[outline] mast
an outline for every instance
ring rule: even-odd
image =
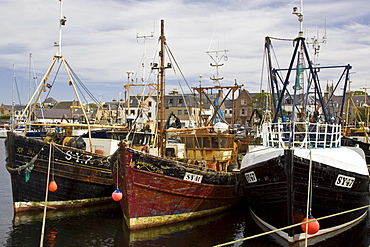
[[[327,123],[336,119],[330,116],[329,108],[329,104],[334,96],[332,92],[327,100],[325,100],[320,84],[318,73],[321,69],[334,68],[343,68],[344,70],[334,89],[338,88],[343,78],[343,94],[347,93],[346,92],[349,79],[349,71],[351,68],[350,64],[343,66],[318,66],[317,61],[310,58],[307,46],[309,43],[305,41],[302,28],[303,15],[301,10],[299,13],[297,7],[293,7],[293,14],[298,16],[298,20],[300,23],[300,30],[298,35],[294,40],[294,49],[288,69],[275,69],[270,66],[269,67],[273,72],[273,76],[269,78],[273,92],[278,92],[278,98],[273,98],[274,102],[274,115],[273,122],[277,124],[279,117],[283,119],[282,110],[282,106],[285,99],[288,95],[293,101],[297,98],[293,96],[299,96],[298,90],[304,89],[304,96],[306,96],[306,100],[302,100],[306,106],[309,102],[307,96],[313,94],[314,105],[315,109],[303,109],[300,113],[300,117],[308,119],[309,115],[308,114],[314,115],[319,114],[320,109],[320,116],[324,116],[322,120]],[[293,72],[295,72],[295,83],[293,87],[294,95],[292,96],[288,90],[288,88],[290,81],[290,77]],[[298,102],[293,102],[293,108],[291,119],[293,122],[295,116],[294,112],[298,109],[299,104],[294,104]],[[313,38],[315,55],[317,56],[319,47],[316,45],[320,42]],[[342,102],[338,117],[338,121],[340,124],[342,116],[344,104]],[[275,82],[276,78],[280,80],[282,87],[281,91]],[[307,85],[303,85],[303,74],[305,71]],[[276,72],[287,71],[284,78]],[[326,34],[322,41],[325,42]],[[268,51],[268,56],[272,55]],[[314,90],[311,94],[310,90]]]
[[[300,23],[300,29],[298,37],[304,37],[303,34],[303,0],[301,0],[300,3],[300,12],[297,12],[298,8],[296,7],[293,8],[293,13],[291,13],[297,15],[298,19],[298,20]]]
[[[32,53],[30,53],[29,56],[29,85],[28,96],[28,100],[30,99],[31,95],[31,90],[32,72],[31,73],[32,67]]]
[[[136,36],[137,42],[139,39],[143,39],[143,55],[141,60],[142,68],[142,72],[141,83],[137,83],[137,78],[134,82],[135,71],[127,71],[127,84],[123,85],[125,93],[125,102],[127,102],[127,113],[125,116],[125,120],[127,120],[127,117],[131,115],[131,109],[130,96],[131,86],[140,86],[144,89],[145,86],[153,86],[158,87],[158,82],[156,83],[147,83],[146,72],[145,68],[146,68],[145,64],[147,63],[146,54],[146,40],[149,38],[153,38],[154,36],[154,32],[150,32],[152,33],[149,35],[139,35],[139,33],[138,32]],[[154,91],[154,89],[152,93],[149,93],[147,100],[149,101],[151,95]],[[136,72],[136,76],[137,76],[139,72]],[[133,76],[131,79],[131,75]]]
[[[15,66],[13,63],[12,82],[12,104],[11,113],[12,111],[11,116],[11,123],[12,129],[15,124],[14,121],[14,103],[15,105],[14,98],[14,92],[15,76]]]
[[[56,62],[59,61],[64,65],[66,72],[70,81],[68,82],[70,86],[72,86],[78,101],[80,107],[83,113],[85,120],[87,124],[89,140],[90,144],[90,151],[92,151],[91,128],[90,123],[88,118],[84,107],[79,96],[73,79],[71,73],[69,69],[70,68],[68,64],[64,58],[61,53],[62,28],[63,25],[64,27],[67,20],[66,16],[62,16],[62,0],[59,0],[60,4],[59,32],[59,42],[54,42],[54,46],[58,48],[57,52],[54,56],[53,60],[47,71],[44,75],[33,95],[30,99],[26,107],[23,111],[20,119],[22,119],[24,115],[26,115],[28,109],[33,102],[32,108],[28,115],[27,122],[26,120],[26,125],[31,125],[30,122],[32,114],[33,114],[39,100],[42,92],[48,88],[51,88],[51,85],[47,83],[50,74]],[[13,131],[16,126],[16,123],[12,128]],[[23,133],[26,134],[26,127]]]
[[[165,78],[165,51],[164,51],[166,39],[165,40],[164,29],[164,20],[161,20],[161,27],[160,44],[161,50],[159,54],[160,60],[159,76],[160,82],[159,80],[160,104],[160,113],[159,126],[160,134],[158,142],[159,146],[160,156],[164,156],[165,154],[165,133],[165,123],[164,125],[165,119],[165,90],[164,86]]]
[[[62,0],[58,0],[60,1],[60,10],[59,27],[59,38],[58,43],[54,43],[56,44],[54,45],[58,47],[58,50],[56,56],[58,57],[62,56],[61,46],[62,38],[62,26],[64,26],[67,20],[66,21],[66,16],[63,16],[62,13]]]
[[[159,81],[158,85],[159,89],[159,109],[158,128],[160,132],[160,134],[158,140],[158,145],[159,155],[161,156],[165,156],[166,140],[165,116],[165,69],[172,68],[172,67],[171,63],[167,63],[167,65],[165,65],[165,53],[166,39],[164,33],[164,20],[161,20],[161,34],[159,38],[160,42],[160,45],[161,49],[159,53],[160,61],[160,65],[158,69],[156,65],[153,66],[152,69],[157,69],[159,70]]]

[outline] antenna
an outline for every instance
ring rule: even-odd
[[[143,46],[143,54],[140,62],[142,70],[141,81],[143,87],[142,90],[144,94],[145,89],[144,85],[145,86],[148,78],[146,78],[146,64],[148,64],[146,52],[146,40],[149,39],[153,39],[154,37],[155,25],[155,21],[153,21],[153,31],[151,31],[150,35],[139,35],[139,32],[137,32],[136,38],[138,43]],[[139,43],[139,39],[143,39],[143,41],[141,44]],[[137,72],[135,76],[138,76],[138,72]],[[138,70],[139,72],[139,69]],[[134,75],[134,72],[133,73]]]
[[[291,13],[297,15],[298,19],[298,20],[300,23],[300,28],[299,35],[297,36],[302,37],[303,37],[303,0],[301,0],[300,3],[300,12],[296,11],[298,10],[297,7],[293,7],[293,12]]]
[[[307,42],[308,45],[312,45],[312,46],[314,53],[313,65],[315,66],[319,65],[317,62],[319,56],[319,52],[321,47],[320,44],[325,44],[327,40],[326,33],[326,17],[325,19],[325,23],[324,36],[319,41],[320,37],[319,31],[317,31],[317,36],[313,36],[315,37],[311,38],[311,42]]]
[[[144,46],[144,52],[143,57],[147,56],[146,55],[146,39],[151,38],[149,39],[153,39],[154,37],[155,25],[155,21],[153,21],[153,31],[151,31],[150,35],[139,35],[139,31],[137,32],[136,37],[138,43],[140,44],[138,40],[141,39],[143,39],[143,43],[142,43]]]
[[[144,38],[144,42],[146,38],[152,38],[154,37],[155,25],[155,20],[153,23],[153,30],[150,35],[145,35],[139,36],[139,32],[138,31],[136,37],[137,39],[141,38]]]
[[[219,67],[224,65],[225,64],[220,64],[221,59],[224,59],[226,62],[228,59],[227,54],[225,54],[229,51],[225,49],[226,50],[222,50],[208,51],[206,52],[211,58],[215,63],[210,63],[210,66],[216,68],[216,76],[210,77],[211,80],[214,81],[214,85],[218,87],[219,85],[220,87],[220,81],[224,79],[223,77],[219,77]],[[215,58],[209,53],[216,53]],[[220,52],[224,52],[224,55],[221,55],[219,58],[219,54]]]
[[[62,15],[62,0],[58,0],[60,1],[60,10],[59,27],[59,40],[58,42],[54,42],[54,46],[57,47],[58,47],[58,51],[56,55],[58,57],[62,56],[61,51],[62,34],[62,26],[64,26],[67,20],[67,17]]]

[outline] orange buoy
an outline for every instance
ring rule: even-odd
[[[146,145],[142,147],[141,151],[146,152],[144,153],[149,153],[149,147],[150,146]]]
[[[121,191],[119,190],[115,190],[112,194],[112,199],[115,201],[119,201],[121,200],[123,196]]]
[[[302,224],[301,227],[303,231],[311,235],[317,233],[320,229],[320,225],[318,221],[312,216],[309,216],[308,219],[306,218],[303,219],[302,222],[306,222],[311,220],[315,220],[306,224]]]
[[[54,192],[56,191],[58,187],[56,182],[55,181],[51,181],[48,187],[49,191]]]

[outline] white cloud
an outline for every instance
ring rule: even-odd
[[[126,71],[133,70],[138,71],[144,48],[142,39],[137,40],[136,35],[149,35],[154,31],[155,38],[146,40],[146,53],[149,61],[154,55],[159,34],[159,21],[165,19],[165,33],[168,44],[190,85],[195,86],[199,85],[199,75],[203,76],[203,83],[210,83],[209,77],[216,72],[208,65],[211,61],[205,52],[209,49],[228,49],[228,59],[219,71],[231,85],[235,79],[251,92],[258,92],[261,78],[264,38],[268,36],[280,38],[293,38],[298,34],[299,24],[296,16],[292,15],[292,7],[299,6],[299,1],[245,1],[239,0],[225,1],[128,1],[64,0],[63,5],[63,15],[67,16],[67,23],[63,28],[62,53],[80,78],[97,98],[101,92],[105,101],[118,97],[117,92],[122,90],[122,84],[126,83],[127,77]],[[23,99],[28,91],[28,67],[29,53],[33,54],[34,64],[39,80],[50,64],[53,56],[57,51],[53,44],[58,38],[59,0],[44,1],[28,0],[3,0],[0,12],[3,20],[0,24],[0,29],[4,34],[0,40],[0,84],[7,86],[9,93],[3,94],[0,102],[11,103],[10,85],[12,65],[16,65],[17,81],[22,89]],[[352,88],[363,88],[370,79],[370,70],[368,65],[370,36],[370,18],[366,0],[346,1],[316,1],[304,2],[304,30],[309,38],[315,36],[324,34],[325,18],[327,23],[327,43],[321,45],[320,56],[320,64],[334,65],[351,64],[356,74],[352,75]],[[292,45],[288,43],[284,45],[276,43],[275,48],[280,56],[281,67],[287,66],[292,50]],[[58,100],[70,100],[70,95],[61,88],[54,97]],[[178,87],[173,80],[176,76],[167,72],[169,81],[166,85],[169,90]]]

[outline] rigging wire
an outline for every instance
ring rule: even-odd
[[[16,78],[15,76],[14,78],[15,84],[18,98],[19,104],[22,105],[19,92],[18,85]]]
[[[264,50],[262,61],[261,76],[260,83],[260,87],[259,91],[262,92],[263,82],[263,77],[265,69],[265,58],[267,61],[267,53],[265,48]],[[270,77],[269,73],[268,72],[267,75],[269,81]],[[263,46],[265,47],[265,45]]]
[[[308,183],[307,199],[306,210],[306,219],[309,219],[309,216],[311,216],[312,202],[312,152],[311,148],[309,148],[309,152],[310,158],[309,166]],[[309,225],[307,223],[305,226],[305,246],[307,246],[308,242],[308,229]]]
[[[289,42],[295,41],[295,39],[281,38],[271,37],[269,36],[270,39],[278,40],[283,41],[291,41]]]
[[[132,92],[135,99],[136,100],[139,107],[145,102],[145,93],[146,87],[143,87],[147,85],[145,82],[148,81],[153,73],[152,74],[153,70],[152,68],[150,73],[148,73],[148,77],[144,79],[142,86],[141,94],[137,94],[131,87],[128,87],[129,93],[131,93]],[[150,120],[149,114],[144,111],[143,109],[139,109],[138,113],[133,121],[133,122],[132,126],[136,126],[137,123],[139,119],[139,117],[143,117],[143,113],[147,119]],[[155,55],[158,54],[159,44],[160,44],[158,40],[158,42],[157,47],[153,57],[152,61],[156,61],[155,60],[157,56]],[[153,87],[148,86],[150,90],[157,90],[157,87],[153,86]],[[154,78],[151,78],[154,85]],[[147,97],[151,97],[149,92]],[[137,77],[137,75],[137,73],[136,72],[134,76]],[[135,130],[133,129],[129,131],[132,132]],[[140,86],[136,84],[135,86]],[[136,82],[137,80],[137,78],[136,77]],[[154,62],[151,63],[154,64]],[[130,100],[132,99],[127,99]]]
[[[59,65],[53,80],[51,86],[50,85],[50,90],[48,92],[45,97],[45,99],[48,98],[51,92],[51,90],[53,87],[55,83],[57,77],[59,73],[62,63],[59,63]]]
[[[182,71],[179,66],[179,65],[174,57],[172,52],[168,45],[165,46],[166,50],[169,54],[171,56],[168,56],[172,64],[174,63],[178,69],[180,74],[182,78],[185,82],[189,89],[191,94],[193,93],[193,89],[191,88],[184,75]],[[181,84],[180,80],[178,79],[175,67],[172,68],[176,76],[178,84],[181,90],[184,103],[189,115],[190,121],[193,122],[195,121],[195,117],[191,112],[189,106],[185,97],[185,94],[183,86]]]
[[[73,76],[76,80],[81,86],[84,90],[95,103],[99,105],[100,103],[96,97],[92,94],[80,79],[74,71],[67,61],[65,61],[67,65]],[[87,103],[87,100],[85,96],[83,95],[84,98]],[[79,89],[80,91],[82,90],[80,89]]]
[[[180,67],[176,60],[174,60],[175,63],[177,68],[179,68],[179,71],[186,84],[191,91],[192,93],[192,90],[182,71],[181,72]],[[174,56],[172,52],[168,46],[167,44],[166,47],[167,49],[168,47],[168,51],[172,58],[174,58]]]

